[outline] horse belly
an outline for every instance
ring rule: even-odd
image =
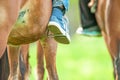
[[[13,27],[13,28],[9,36],[8,40],[8,44],[16,45],[25,44],[26,44],[37,41],[43,34],[45,34],[47,24],[49,20],[51,14],[52,6],[52,1],[50,0],[28,0],[31,1],[27,4],[27,8],[25,5],[26,11],[27,13],[21,18],[17,20],[17,21]]]

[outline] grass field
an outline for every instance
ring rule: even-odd
[[[68,12],[67,15],[70,21],[70,29],[72,40],[71,44],[70,45],[66,45],[60,44],[58,45],[57,56],[57,68],[58,74],[60,79],[58,80],[113,80],[112,70],[113,72],[113,70],[110,56],[106,48],[103,38],[101,37],[96,38],[92,37],[87,37],[81,36],[77,34],[75,34],[76,29],[77,29],[80,24],[79,16],[78,1],[79,0],[70,0],[70,7]],[[35,75],[36,61],[36,48],[35,44],[32,44],[30,48],[30,63],[32,67],[30,80],[35,80],[36,74]],[[46,76],[45,79],[46,80]]]
[[[58,73],[60,80],[113,80],[112,70],[113,71],[110,55],[109,57],[109,54],[105,46],[104,41],[102,37],[97,38],[91,37],[86,37],[78,35],[74,35],[72,38],[72,41],[70,45],[67,45],[59,44],[57,54],[57,67]],[[31,79],[29,80],[35,80],[36,74],[35,75],[36,61],[36,57],[35,52],[36,46],[33,44],[32,44],[30,49],[30,53],[31,59],[30,57],[30,62],[32,66],[32,72]]]

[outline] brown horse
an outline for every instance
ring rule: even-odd
[[[9,79],[7,80],[21,80],[21,74],[19,68],[19,55],[18,55],[20,51],[20,46],[17,45],[26,44],[39,40],[40,39],[43,45],[44,51],[46,55],[45,54],[46,60],[46,62],[50,63],[46,65],[48,70],[48,76],[49,80],[57,80],[57,74],[51,74],[57,71],[52,67],[48,67],[52,64],[55,67],[55,62],[54,64],[55,58],[56,57],[52,57],[56,53],[56,49],[57,43],[51,37],[47,37],[46,28],[48,22],[51,14],[52,5],[52,0],[16,0],[4,0],[0,1],[0,37],[1,35],[0,42],[0,58],[3,54],[3,53],[5,50],[7,43],[9,44],[8,47],[8,53],[10,72]],[[16,21],[18,17],[19,12],[21,9],[22,7],[22,10],[26,10],[26,13],[20,21],[18,19],[17,23]],[[51,57],[49,57],[50,54]],[[41,63],[40,61],[39,63]]]
[[[98,0],[97,10],[95,14],[96,16],[97,21],[99,25],[103,36],[107,46],[109,52],[112,58],[115,75],[115,79],[117,80],[120,80],[120,35],[119,37],[120,31],[120,24],[119,26],[120,20],[120,0]],[[95,0],[90,0],[93,1]]]

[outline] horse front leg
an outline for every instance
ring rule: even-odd
[[[48,73],[48,80],[58,80],[58,77],[56,67],[56,56],[57,46],[57,42],[53,40],[55,39],[49,37],[49,38],[46,39],[44,44],[45,58],[46,62],[46,66]]]
[[[37,41],[37,80],[43,80],[44,76],[44,70],[45,72],[44,67],[44,54],[42,46],[40,42],[41,41]]]
[[[7,47],[8,49],[8,58],[9,62],[10,74],[8,80],[23,80],[21,78],[21,74],[19,68],[19,49],[21,48],[17,47],[9,46]]]

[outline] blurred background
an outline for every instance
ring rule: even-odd
[[[113,80],[113,69],[112,65],[111,58],[107,50],[106,46],[104,42],[103,37],[88,37],[82,36],[76,33],[77,28],[80,26],[80,22],[79,7],[78,8],[79,1],[77,0],[70,0],[70,5],[69,10],[67,13],[68,18],[69,18],[70,25],[69,29],[70,27],[71,42],[71,44],[67,45],[62,44],[58,44],[57,55],[56,60],[58,76],[59,76],[59,80]],[[36,74],[35,75],[36,65],[36,47],[34,43],[32,43],[30,49],[30,57],[31,71],[31,75],[30,80],[35,80]],[[44,80],[46,80],[46,75],[45,78]],[[46,71],[45,73],[47,73]]]

